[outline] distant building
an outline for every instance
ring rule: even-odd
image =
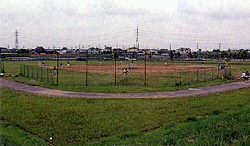
[[[168,54],[169,52],[169,50],[167,49],[160,49],[159,51],[158,49],[158,54]]]
[[[191,53],[191,49],[189,48],[180,48],[176,50],[177,54],[178,52],[182,55],[183,54],[187,54]]]
[[[220,51],[220,49],[214,49],[213,52],[215,53],[219,53]]]
[[[100,54],[101,50],[99,48],[95,48],[93,47],[88,49],[88,54]]]
[[[38,54],[45,53],[46,55],[46,53],[45,49],[41,46],[39,46],[37,47],[30,52],[32,54]]]

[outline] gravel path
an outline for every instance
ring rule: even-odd
[[[0,78],[0,87],[5,87],[16,90],[30,93],[39,94],[50,96],[70,97],[85,98],[163,98],[180,97],[198,95],[204,95],[210,93],[221,92],[246,87],[250,87],[250,82],[237,82],[226,84],[214,86],[203,87],[191,88],[183,90],[175,91],[162,92],[150,93],[90,93],[80,92],[66,91],[56,90],[38,86],[33,86],[21,83],[11,81]]]

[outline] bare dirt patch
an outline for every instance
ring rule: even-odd
[[[202,69],[206,68],[207,69],[211,69],[215,67],[211,65],[188,65],[172,64],[164,65],[164,63],[147,63],[146,66],[147,70],[147,74],[155,74],[172,72],[183,71],[196,71],[198,67],[198,69]],[[115,68],[114,64],[106,64],[102,63],[104,64],[91,64],[86,66],[85,64],[79,65],[71,65],[71,66],[67,68],[68,67],[64,65],[62,68],[63,69],[69,69],[79,71],[86,71],[86,68],[89,72],[102,73],[112,74],[115,72]],[[145,64],[143,63],[134,63],[133,66],[132,73],[135,74],[144,74],[145,72]],[[116,64],[116,73],[118,74],[122,74],[124,69],[126,68],[128,69],[129,68],[129,64],[127,63],[122,63],[120,62]],[[52,66],[48,66],[46,67],[53,68]]]

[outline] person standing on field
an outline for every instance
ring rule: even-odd
[[[54,72],[54,75],[56,75],[57,71],[56,65],[54,65],[54,70],[53,68]]]
[[[62,67],[62,62],[60,62],[60,70]]]

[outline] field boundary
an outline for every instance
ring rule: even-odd
[[[198,95],[205,95],[211,93],[221,92],[236,89],[247,87],[250,87],[250,82],[237,82],[226,84],[213,86],[203,87],[190,88],[182,90],[174,91],[163,92],[147,93],[91,93],[81,92],[65,91],[53,89],[37,86],[33,86],[17,82],[15,82],[7,80],[0,78],[0,87],[5,87],[19,91],[48,96],[66,97],[85,98],[165,98],[180,97],[184,97]]]

